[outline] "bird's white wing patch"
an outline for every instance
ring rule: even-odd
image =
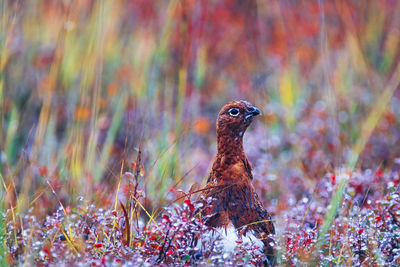
[[[260,253],[262,253],[264,246],[261,240],[260,240],[250,231],[246,232],[246,236],[238,237],[237,230],[233,226],[226,228],[221,227],[214,229],[216,230],[211,230],[205,233],[205,235],[201,238],[220,238],[219,244],[223,245],[223,251],[226,253],[233,253],[236,247],[240,244],[245,245],[249,245],[254,246],[259,248]],[[203,242],[199,242],[198,245],[202,243]]]

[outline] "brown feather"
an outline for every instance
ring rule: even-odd
[[[253,231],[256,236],[264,242],[264,252],[271,263],[274,257],[274,251],[271,245],[274,241],[267,235],[276,233],[269,214],[264,208],[251,182],[253,178],[251,166],[244,152],[243,145],[243,136],[247,128],[251,123],[253,117],[259,114],[259,110],[246,101],[235,101],[229,103],[222,108],[217,119],[217,139],[218,151],[207,181],[206,189],[203,194],[203,199],[211,201],[210,205],[205,205],[206,207],[203,212],[206,217],[206,225],[213,227],[227,227],[232,225],[239,231],[239,235],[244,235],[249,231]]]

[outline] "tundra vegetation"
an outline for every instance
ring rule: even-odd
[[[262,114],[253,122],[244,139],[246,154],[253,167],[254,185],[261,201],[271,214],[276,229],[275,242],[278,264],[298,266],[364,265],[395,266],[400,265],[400,90],[400,2],[391,0],[281,1],[175,0],[167,1],[125,0],[105,1],[83,0],[43,1],[1,0],[0,8],[0,265],[141,265],[239,265],[259,265],[262,261],[257,244],[238,241],[233,252],[225,252],[220,235],[207,235],[203,218],[197,214],[198,202],[216,152],[215,120],[220,108],[231,100],[244,99],[259,107]]]

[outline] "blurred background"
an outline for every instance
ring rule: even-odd
[[[101,206],[110,207],[118,190],[121,199],[130,192],[133,177],[137,176],[145,207],[150,211],[167,204],[181,196],[181,191],[197,190],[203,185],[216,151],[215,121],[220,108],[229,101],[243,99],[253,103],[263,111],[245,135],[245,149],[254,168],[255,185],[261,198],[273,214],[278,215],[281,210],[302,197],[305,190],[312,189],[325,174],[341,167],[368,169],[398,169],[400,153],[400,93],[398,89],[400,78],[400,2],[395,0],[335,1],[278,1],[274,0],[218,1],[157,1],[135,0],[98,1],[92,0],[28,1],[2,0],[1,4],[0,37],[0,168],[2,183],[1,197],[3,208],[15,208],[19,213],[32,208],[38,216],[53,212],[59,204],[54,196],[66,205],[73,205],[79,195]]]

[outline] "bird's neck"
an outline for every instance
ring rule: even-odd
[[[243,141],[243,135],[239,136],[240,135],[219,134],[217,134],[217,145],[218,153],[219,155],[223,155],[226,157],[233,156],[231,157],[238,156],[244,156]]]

